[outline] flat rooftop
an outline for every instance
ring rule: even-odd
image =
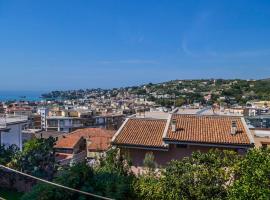
[[[8,125],[11,124],[24,123],[28,121],[28,117],[26,116],[1,116],[0,119],[0,127],[2,123],[3,124]]]
[[[166,112],[158,111],[153,111],[151,112],[138,113],[134,116],[137,118],[146,118],[161,119],[166,119],[168,118],[170,113]]]
[[[79,119],[79,117],[72,117],[58,116],[48,116],[47,119]]]
[[[175,114],[183,114],[200,115],[211,115],[228,116],[242,116],[244,115],[238,112],[237,113],[237,109],[227,109],[223,110],[217,109],[214,110],[210,107],[206,107],[199,109],[183,108],[179,108],[177,113]]]

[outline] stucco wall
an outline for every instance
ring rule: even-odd
[[[121,152],[129,155],[132,161],[132,165],[136,167],[140,167],[143,166],[143,161],[147,152],[153,152],[153,153],[155,157],[155,162],[159,165],[163,166],[167,164],[169,162],[174,159],[177,160],[189,156],[194,152],[196,151],[205,152],[209,151],[211,149],[210,147],[198,146],[189,146],[186,148],[177,148],[176,145],[170,145],[169,151],[162,151],[152,150],[154,151],[149,150],[130,148],[121,148]]]
[[[22,148],[22,132],[21,134],[22,129],[22,127],[21,129],[22,124],[16,124],[12,125],[8,125],[8,127],[6,127],[11,129],[7,132],[1,132],[1,143],[9,146],[10,145],[14,144],[17,145],[21,150]]]

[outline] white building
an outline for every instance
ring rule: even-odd
[[[23,135],[22,131],[28,127],[28,118],[25,116],[0,116],[0,144],[3,145],[9,146],[14,144],[18,146],[21,151],[24,143],[23,138],[24,138]]]
[[[46,119],[49,113],[49,109],[47,108],[39,108],[37,112],[40,114],[41,118],[41,127],[44,131],[46,128]]]

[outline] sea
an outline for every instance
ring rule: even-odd
[[[0,91],[0,100],[1,102],[6,101],[24,101],[22,100],[31,101],[38,101],[42,100],[41,95],[46,92],[42,91],[44,92],[40,91]]]

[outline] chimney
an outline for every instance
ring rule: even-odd
[[[231,125],[231,134],[234,135],[236,134],[237,130],[237,124],[236,120],[232,120]]]
[[[177,120],[173,119],[172,118],[171,125],[172,132],[175,132],[176,130],[176,121]]]

